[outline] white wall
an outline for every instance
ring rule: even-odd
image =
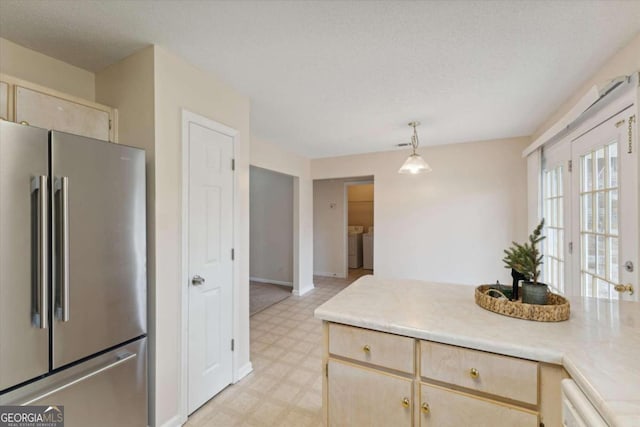
[[[249,320],[248,287],[249,259],[249,184],[250,108],[249,99],[239,94],[212,74],[199,69],[161,48],[154,45],[129,57],[98,74],[97,91],[99,97],[120,109],[120,137],[122,142],[147,148],[149,186],[148,209],[150,255],[148,269],[149,278],[150,344],[150,424],[157,426],[173,426],[182,424],[186,420],[180,412],[182,389],[181,375],[183,316],[181,301],[185,282],[181,269],[182,179],[181,160],[182,108],[224,124],[239,131],[235,149],[236,161],[236,186],[234,242],[237,254],[234,269],[234,302],[239,310],[234,320],[234,336],[236,344],[234,355],[235,377],[248,373],[251,368],[249,357]]]
[[[0,73],[4,73],[20,79],[41,85],[64,93],[82,98],[94,102],[95,92],[95,75],[91,72],[74,66],[59,60],[19,45],[0,37]]]
[[[640,31],[624,46],[610,57],[590,78],[583,82],[577,82],[579,85],[573,94],[561,105],[557,108],[555,112],[542,123],[534,133],[532,140],[536,139],[570,110],[583,95],[594,85],[601,84],[621,75],[627,75],[640,70]]]
[[[148,369],[149,373],[150,423],[154,426],[157,365],[156,361],[157,345],[156,310],[156,249],[155,236],[156,232],[155,191],[155,159],[154,48],[150,46],[137,52],[96,74],[96,101],[117,108],[119,112],[118,134],[120,143],[144,149],[146,154],[147,236],[148,318],[147,326],[148,336],[149,360]]]
[[[375,233],[374,254],[375,276],[387,278],[408,278],[473,285],[481,283],[493,283],[498,279],[506,282],[510,277],[501,260],[503,249],[509,246],[512,240],[523,240],[527,234],[526,162],[520,155],[529,142],[529,138],[509,139],[440,146],[419,150],[433,169],[432,173],[415,176],[401,175],[396,172],[408,154],[407,150],[312,160],[312,178],[317,179],[373,175],[375,179],[374,196]]]
[[[251,165],[286,174],[294,177],[293,204],[294,208],[293,217],[294,224],[293,245],[293,270],[294,294],[299,295],[304,294],[313,288],[313,193],[311,177],[311,164],[309,159],[287,151],[270,142],[253,135],[251,139]]]
[[[236,196],[234,211],[234,243],[236,251],[236,260],[234,264],[234,305],[238,305],[239,311],[234,319],[234,336],[236,344],[234,355],[235,378],[251,371],[249,348],[249,305],[248,301],[249,263],[249,193],[250,101],[223,82],[213,74],[194,67],[176,55],[155,46],[156,189],[156,314],[157,339],[156,352],[156,366],[157,378],[155,403],[156,425],[171,424],[187,421],[179,415],[180,393],[182,310],[180,303],[183,289],[186,281],[181,272],[181,239],[182,201],[181,140],[182,130],[181,113],[183,108],[223,124],[239,131],[235,148],[236,170],[235,178]]]
[[[313,243],[314,257],[314,274],[321,276],[345,277],[344,264],[344,242],[346,230],[344,196],[344,182],[341,178],[334,180],[319,180],[313,182],[313,200],[314,218],[313,229],[314,239]]]
[[[293,201],[294,177],[258,167],[251,166],[250,171],[250,279],[259,281],[293,286]]]

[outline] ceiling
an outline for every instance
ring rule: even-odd
[[[529,135],[567,98],[615,52],[640,31],[640,1],[364,1],[74,1],[0,0],[0,36],[91,71],[98,71],[152,42],[175,52],[192,63],[213,72],[252,100],[252,134],[311,158],[389,150],[396,144],[409,141],[411,130],[405,123],[415,119],[422,122],[419,132],[423,146]]]

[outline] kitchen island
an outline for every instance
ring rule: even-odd
[[[354,417],[363,409],[378,410],[383,402],[398,399],[388,415],[398,425],[447,424],[444,412],[461,417],[475,417],[475,425],[480,425],[483,417],[499,416],[503,425],[543,423],[547,426],[560,425],[560,379],[571,377],[609,426],[640,426],[640,304],[571,297],[571,316],[568,321],[555,323],[534,322],[506,317],[485,310],[474,303],[474,287],[405,280],[385,280],[365,276],[316,309],[315,317],[324,320],[325,340],[325,372],[324,401],[325,419],[328,424],[341,424],[337,417]],[[358,391],[383,400],[379,402],[359,401],[356,395]]]

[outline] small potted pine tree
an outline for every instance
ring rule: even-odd
[[[505,250],[505,256],[503,261],[506,265],[506,268],[510,268],[522,274],[525,278],[522,285],[522,303],[545,305],[547,303],[548,291],[548,286],[538,281],[540,274],[540,267],[543,262],[543,256],[538,249],[538,244],[546,237],[542,235],[542,231],[544,224],[544,218],[529,237],[529,241],[522,244],[514,242],[510,248]]]

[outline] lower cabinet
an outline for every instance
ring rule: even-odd
[[[538,417],[537,413],[518,408],[510,405],[431,384],[420,383],[420,426],[457,427],[463,426],[486,427],[504,426],[523,427],[538,427]]]
[[[497,426],[504,427],[554,427],[562,425],[560,381],[568,376],[562,367],[514,357],[330,322],[324,322],[325,343],[323,361],[326,371],[323,381],[323,413],[326,426],[361,426],[400,427],[404,426],[455,427]]]
[[[339,361],[332,360],[328,362],[328,426],[392,426],[397,427],[412,426],[413,400],[413,384],[412,380],[384,372]]]

